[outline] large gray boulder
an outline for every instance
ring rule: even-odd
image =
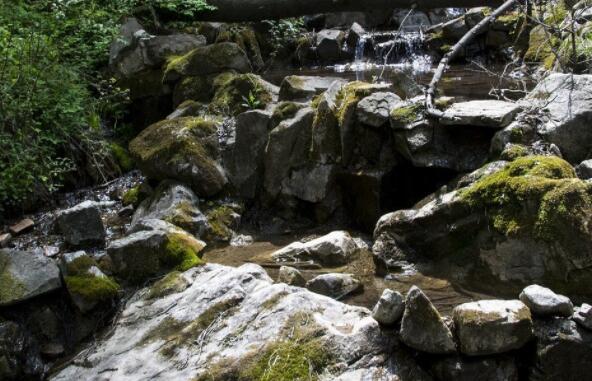
[[[284,179],[288,178],[292,170],[299,168],[307,163],[310,147],[311,130],[314,113],[311,108],[305,108],[298,111],[294,117],[283,121],[269,133],[269,140],[265,151],[264,166],[265,170],[264,177],[264,189],[271,198],[275,198],[282,190],[282,183]]]
[[[7,249],[1,249],[0,254],[0,306],[5,306],[15,304],[52,291],[59,289],[62,285],[58,266],[50,259],[38,252],[30,252]]]
[[[99,207],[97,203],[90,201],[85,201],[73,207],[59,212],[56,221],[59,230],[63,236],[65,241],[70,247],[77,248],[98,246],[104,245],[106,235],[105,228],[102,221]]]
[[[440,119],[440,123],[447,125],[463,125],[476,126],[500,129],[508,126],[522,109],[519,104],[504,101],[492,100],[476,100],[478,101],[461,102],[455,103],[445,110],[443,115]]]
[[[364,98],[357,104],[356,115],[359,121],[367,125],[374,127],[380,127],[389,121],[390,112],[398,102],[400,102],[401,98],[395,94],[390,92],[378,92]]]
[[[285,262],[294,261],[303,261],[312,260],[320,263],[326,266],[337,266],[349,263],[360,250],[356,242],[347,231],[334,231],[324,236],[305,242],[295,242],[281,249],[274,252],[271,256],[277,261]]]
[[[452,333],[437,310],[433,305],[425,294],[418,287],[414,286],[407,293],[405,301],[405,308],[401,324],[400,333],[401,341],[408,346],[420,351],[435,354],[447,354],[456,352],[456,347]]]
[[[188,185],[201,197],[212,196],[221,191],[228,181],[225,172],[220,163],[220,150],[218,138],[218,128],[215,122],[194,117],[182,117],[169,120],[165,120],[149,126],[129,143],[130,153],[140,168],[146,176],[159,180],[173,179]]]
[[[284,78],[280,86],[279,99],[281,101],[299,101],[311,99],[316,95],[323,93],[325,91],[335,82],[342,84],[342,85],[348,82],[343,79],[335,77],[303,76],[292,75]]]
[[[169,61],[165,69],[164,78],[165,81],[175,81],[185,76],[201,76],[229,71],[236,71],[242,73],[250,72],[252,69],[250,62],[246,54],[237,44],[230,42],[222,42],[197,48],[182,56]]]
[[[572,163],[578,163],[588,158],[589,150],[592,143],[592,131],[589,127],[592,120],[592,99],[589,95],[589,89],[592,84],[592,75],[580,75],[553,73],[540,82],[524,100],[525,105],[539,106],[543,108],[543,122],[537,126],[537,131],[545,140],[558,146],[566,160]]]
[[[532,285],[525,288],[521,293],[519,298],[530,310],[534,315],[545,316],[561,316],[568,317],[573,314],[573,305],[571,301],[568,297],[554,293],[551,289],[536,285]]]
[[[400,379],[405,381],[430,379],[409,377],[410,372],[422,372],[414,361],[398,349],[393,353],[392,343],[370,316],[370,311],[364,308],[347,305],[304,289],[273,282],[260,266],[249,264],[236,268],[210,264],[181,274],[189,285],[154,299],[150,288],[139,291],[127,304],[115,322],[112,334],[99,339],[94,350],[77,356],[75,360],[51,377],[51,381],[110,379],[144,380],[148,378],[179,380],[211,379],[224,380],[248,378],[259,380],[303,379],[322,377],[333,380]],[[290,374],[283,366],[290,363]]]
[[[254,110],[239,114],[236,118],[236,130],[235,142],[232,148],[229,156],[225,161],[225,167],[227,168],[229,180],[237,191],[243,197],[251,199],[256,197],[261,187],[263,179],[263,160],[271,126],[271,115],[268,111]]]
[[[182,55],[195,48],[206,45],[206,40],[205,36],[189,34],[152,35],[145,31],[135,18],[129,18],[124,22],[120,28],[120,34],[111,45],[110,50],[110,65],[118,75],[124,78],[128,78],[147,70],[160,67],[168,57]]]
[[[468,355],[484,355],[501,353],[521,348],[532,338],[532,320],[530,311],[525,304],[517,300],[484,300],[476,302],[465,303],[458,306],[453,310],[453,316],[456,332],[459,339],[461,352]]]
[[[588,222],[592,215],[592,204],[590,200],[590,184],[576,178],[573,168],[562,159],[551,156],[526,156],[505,164],[491,166],[492,171],[478,171],[452,186],[437,192],[413,209],[396,211],[383,216],[376,225],[374,251],[376,262],[383,267],[396,266],[397,261],[406,260],[414,263],[420,271],[452,280],[472,289],[487,292],[517,293],[530,284],[542,283],[565,295],[583,295],[592,277],[592,242]],[[568,205],[578,213],[564,213],[556,208],[560,205]],[[523,189],[520,184],[529,184]]]
[[[391,325],[397,323],[403,315],[405,307],[405,301],[403,296],[400,292],[387,289],[385,289],[377,303],[373,309],[373,318],[383,325]]]
[[[163,181],[155,190],[151,196],[140,204],[134,213],[131,224],[132,226],[136,225],[139,221],[147,219],[160,219],[168,222],[197,236],[202,236],[206,229],[208,224],[207,219],[203,213],[199,210],[199,200],[192,190],[180,183],[172,181]]]

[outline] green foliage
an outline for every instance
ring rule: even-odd
[[[250,110],[259,109],[261,106],[261,102],[253,91],[254,90],[250,90],[248,96],[244,96],[242,97],[243,101],[242,106],[247,109],[252,109]]]
[[[281,50],[296,44],[301,35],[304,28],[304,18],[289,18],[291,19],[271,20],[262,21],[269,26],[270,42],[273,49],[272,56],[277,54]]]
[[[211,8],[202,0],[71,0],[67,1],[47,0],[11,0],[0,2],[0,211],[4,207],[14,208],[26,201],[34,199],[36,193],[48,194],[61,187],[66,176],[74,170],[84,171],[91,167],[103,177],[95,180],[106,180],[106,169],[112,168],[112,153],[119,157],[120,150],[113,151],[105,141],[102,129],[108,124],[116,131],[125,131],[125,126],[120,122],[126,110],[128,94],[116,86],[114,79],[105,75],[109,57],[109,45],[118,32],[121,17],[132,14],[140,6],[176,13],[180,17],[186,17]],[[125,168],[130,162],[120,162]]]

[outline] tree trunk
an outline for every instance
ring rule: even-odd
[[[332,12],[364,12],[399,9],[409,9],[414,6],[418,9],[426,9],[459,7],[498,6],[501,0],[208,0],[208,4],[215,6],[217,10],[204,12],[197,17],[201,20],[228,22],[256,21],[268,19],[277,19]]]

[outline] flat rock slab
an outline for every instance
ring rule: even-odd
[[[15,236],[25,232],[35,226],[35,222],[29,218],[26,218],[11,226],[10,225],[9,231]]]
[[[0,306],[4,306],[14,304],[55,290],[61,287],[60,271],[57,265],[50,259],[39,253],[4,249],[6,250],[0,250]]]
[[[285,77],[280,86],[279,99],[280,101],[289,100],[289,101],[310,99],[316,95],[323,93],[325,91],[335,82],[346,85],[347,81],[343,79],[334,77],[308,76],[298,76],[294,75]]]
[[[272,256],[275,260],[281,262],[311,260],[321,263],[328,266],[337,266],[346,264],[352,260],[354,255],[358,252],[359,248],[356,242],[347,231],[335,231],[326,235],[307,242],[295,242],[273,253]]]
[[[532,338],[533,332],[531,314],[527,306],[519,300],[483,300],[485,301],[472,302],[459,305],[453,311],[453,317],[459,340],[461,352],[468,355],[484,355],[502,353],[520,348]]]
[[[474,101],[455,103],[444,111],[444,116],[440,119],[440,123],[446,125],[466,125],[477,126],[500,129],[509,125],[517,114],[522,110],[521,106],[517,104],[509,102],[493,100],[478,100]]]

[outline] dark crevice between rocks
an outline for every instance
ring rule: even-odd
[[[344,209],[354,226],[368,232],[372,232],[380,216],[393,211],[412,208],[415,204],[434,192],[458,176],[458,172],[443,168],[424,168],[414,167],[409,161],[400,161],[398,165],[388,172],[373,171],[350,173],[345,173],[339,176],[339,181],[343,194]]]

